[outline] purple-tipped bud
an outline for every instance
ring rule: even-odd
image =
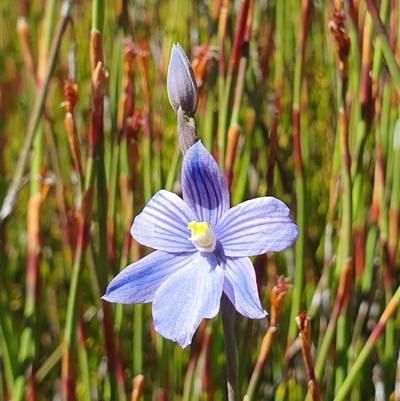
[[[198,95],[195,77],[189,60],[181,46],[177,43],[174,43],[172,47],[170,60],[168,69],[167,82],[167,90],[170,103],[176,114],[177,113],[179,105],[186,114],[194,114],[197,108],[198,102]]]

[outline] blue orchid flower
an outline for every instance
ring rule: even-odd
[[[130,234],[141,244],[157,250],[125,268],[111,281],[103,298],[110,302],[129,304],[153,302],[152,311],[155,330],[165,338],[175,341],[183,348],[190,344],[193,336],[202,319],[215,317],[219,310],[223,291],[240,314],[256,320],[266,316],[259,299],[254,268],[249,257],[269,252],[284,250],[292,245],[297,238],[298,231],[285,204],[273,197],[262,197],[244,202],[230,209],[229,192],[223,176],[216,162],[201,142],[196,142],[184,155],[182,167],[182,185],[183,199],[177,195],[165,190],[158,191],[135,219]]]

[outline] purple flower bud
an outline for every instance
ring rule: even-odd
[[[180,106],[186,114],[194,114],[197,108],[198,102],[198,95],[196,82],[192,68],[189,60],[181,46],[177,43],[174,43],[172,47],[170,60],[168,69],[167,82],[167,90],[170,103],[176,114]]]

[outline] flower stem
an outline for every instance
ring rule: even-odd
[[[239,400],[238,387],[237,362],[236,349],[236,341],[234,329],[234,308],[227,296],[223,293],[221,301],[221,312],[225,343],[227,374],[227,381],[228,401],[235,401]]]

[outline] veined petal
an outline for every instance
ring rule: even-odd
[[[223,176],[217,164],[212,156],[199,141],[188,149],[183,159],[182,170],[182,188],[184,201],[194,210],[197,215],[198,221],[205,221],[215,227],[218,221],[221,217],[229,208],[229,192]]]
[[[194,246],[189,240],[190,233],[187,228],[188,224],[195,219],[195,215],[188,205],[177,195],[165,190],[161,190],[155,194],[147,204],[143,210],[135,219],[131,229],[131,235],[141,244],[159,250],[178,253],[183,252],[192,252],[196,250]]]
[[[253,319],[260,319],[266,316],[266,312],[262,307],[259,298],[256,282],[256,278],[253,265],[248,257],[241,258],[228,258],[226,262],[226,270],[223,290],[238,312],[244,316]]]
[[[212,318],[218,313],[219,309],[223,286],[224,276],[224,269],[219,265],[215,254],[206,254],[198,253],[195,259],[185,269],[179,270],[162,284],[155,295],[153,303],[153,317],[155,330],[165,338],[169,339],[176,342],[183,348],[190,344],[195,331],[203,318]]]
[[[156,251],[128,266],[117,275],[110,283],[107,288],[106,294],[101,298],[107,301],[124,304],[131,304],[151,302],[157,289],[172,275],[180,270],[185,271],[185,267],[190,265],[196,256],[196,253],[171,254],[160,251]]]
[[[271,197],[263,197],[244,202],[234,207],[227,211],[219,222],[215,232],[226,256],[237,257],[258,255],[268,252],[275,252],[283,250],[291,246],[298,237],[298,230],[290,215],[290,211],[286,205],[278,199]]]

